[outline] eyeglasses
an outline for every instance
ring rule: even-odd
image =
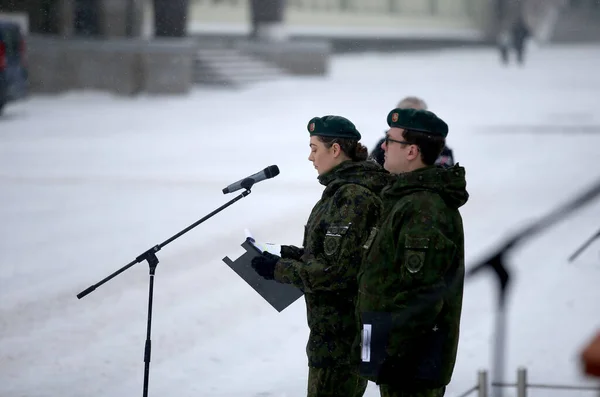
[[[407,145],[411,145],[411,143],[406,141],[402,141],[393,139],[388,136],[385,137],[385,141],[386,147],[391,142]]]

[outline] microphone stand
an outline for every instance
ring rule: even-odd
[[[115,272],[100,281],[77,294],[77,298],[81,299],[102,285],[131,267],[136,264],[147,260],[149,267],[149,290],[147,316],[147,325],[145,346],[144,353],[144,368],[143,397],[148,397],[149,370],[151,355],[151,329],[154,281],[155,271],[159,261],[155,254],[165,246],[229,206],[251,193],[251,188],[254,184],[254,180],[250,178],[246,178],[240,185],[246,190],[228,202],[163,242],[149,249],[138,256],[132,261]]]
[[[586,242],[571,255],[568,260],[570,262],[574,261],[579,254],[580,254],[595,240],[599,238],[600,238],[600,230],[598,230],[595,234],[590,237]]]
[[[495,321],[495,335],[492,357],[492,387],[497,383],[501,384],[504,377],[506,323],[506,305],[508,289],[511,279],[510,273],[505,265],[505,258],[506,254],[513,246],[515,242],[509,242],[497,251],[493,253],[490,257],[474,267],[467,272],[467,277],[471,277],[484,270],[490,269],[496,275],[498,283],[497,307]],[[498,387],[497,393],[492,393],[492,396],[502,397],[502,388]]]
[[[485,259],[481,261],[467,272],[466,277],[471,277],[485,270],[492,270],[497,278],[499,287],[497,313],[495,323],[495,341],[492,360],[492,386],[497,386],[491,396],[503,397],[503,388],[506,329],[506,304],[508,288],[510,281],[510,274],[505,265],[505,259],[507,254],[523,241],[544,230],[600,195],[600,179],[587,190],[567,203],[546,215],[510,238],[504,244]]]

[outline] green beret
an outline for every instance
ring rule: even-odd
[[[427,133],[427,134],[441,136],[446,138],[448,133],[448,125],[443,120],[436,116],[433,112],[425,110],[407,109],[396,108],[389,112],[387,119],[388,126]]]
[[[361,140],[361,135],[352,122],[344,117],[331,115],[320,117],[315,117],[310,120],[307,126],[307,128],[311,136],[317,136],[337,138],[341,138],[357,140]]]

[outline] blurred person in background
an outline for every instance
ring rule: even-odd
[[[510,54],[511,50],[515,52],[516,60],[519,65],[523,65],[525,61],[525,53],[527,42],[531,35],[531,31],[523,16],[520,16],[501,30],[498,37],[498,45],[502,62],[504,65],[508,65],[510,60]]]
[[[512,26],[512,42],[517,58],[517,62],[521,65],[523,65],[525,60],[525,52],[527,41],[527,39],[531,36],[531,32],[523,16],[519,16]]]
[[[423,99],[415,96],[407,96],[398,103],[396,108],[407,109],[409,108],[414,109],[427,110],[427,105]],[[436,165],[440,165],[450,167],[455,164],[454,159],[453,152],[449,147],[445,146],[435,163]],[[384,150],[382,146],[385,140],[385,137],[378,141],[373,150],[369,155],[369,159],[376,162],[383,167],[384,159]]]

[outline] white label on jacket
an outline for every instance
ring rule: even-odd
[[[362,343],[361,341],[362,350],[361,357],[363,362],[370,362],[371,348],[371,340],[372,324],[364,324],[362,332]]]
[[[363,248],[368,251],[375,238],[378,232],[378,228],[376,227],[372,227],[370,234],[366,242],[363,246]]]

